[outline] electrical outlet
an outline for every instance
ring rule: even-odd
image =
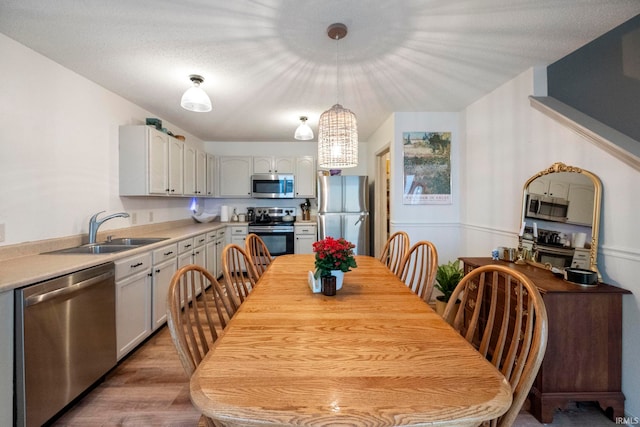
[[[138,213],[134,212],[130,214],[131,218],[131,221],[132,225],[136,225],[137,223],[137,214]]]
[[[3,242],[5,239],[5,225],[6,224],[2,223],[0,225],[0,242]]]
[[[149,222],[153,222],[154,218],[154,214],[153,211],[149,211],[148,220]]]

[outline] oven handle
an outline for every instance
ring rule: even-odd
[[[113,270],[74,284],[60,288],[44,293],[32,295],[26,298],[24,302],[25,306],[26,307],[45,302],[54,298],[73,293],[103,281],[114,276]]]

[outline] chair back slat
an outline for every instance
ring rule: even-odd
[[[456,306],[455,302],[459,299],[461,303],[452,323],[453,327],[503,374],[512,387],[513,395],[512,405],[504,415],[496,420],[492,420],[491,425],[502,427],[511,426],[522,406],[534,381],[543,359],[547,344],[548,326],[547,314],[542,297],[533,282],[525,275],[504,265],[497,264],[476,268],[464,276],[452,294],[443,316],[447,320]]]
[[[237,310],[242,302],[244,301],[251,291],[256,285],[259,278],[258,274],[253,264],[244,249],[238,245],[234,244],[227,244],[223,250],[222,256],[223,270],[223,274],[229,295],[234,308]]]
[[[405,254],[409,251],[410,246],[409,237],[407,233],[403,231],[399,231],[392,234],[388,239],[384,247],[379,259],[384,264],[395,274],[399,277],[400,272]]]
[[[254,233],[249,233],[245,239],[245,251],[253,264],[259,277],[265,272],[273,260],[273,259],[265,243],[259,236]]]
[[[176,272],[172,278],[169,288],[167,299],[167,320],[171,336],[186,374],[190,377],[209,350],[211,345],[215,342],[235,312],[227,297],[225,290],[215,278],[203,267],[196,265],[187,265]]]
[[[427,302],[430,300],[434,287],[438,263],[438,255],[434,244],[428,241],[419,241],[411,247],[404,257],[399,276],[402,281],[417,295]]]

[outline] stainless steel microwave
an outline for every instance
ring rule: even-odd
[[[566,222],[568,213],[569,201],[564,199],[533,194],[529,194],[527,200],[525,216],[531,218],[535,218],[559,222]]]
[[[257,174],[251,176],[251,196],[254,198],[294,198],[294,174]]]

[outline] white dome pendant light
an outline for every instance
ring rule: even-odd
[[[318,161],[320,167],[332,169],[354,167],[358,165],[358,141],[357,122],[355,114],[337,102],[332,108],[322,113],[319,120],[318,141]],[[334,23],[327,28],[327,33],[330,38],[336,40],[336,52],[337,88],[339,92],[338,51],[338,41],[347,35],[347,27],[340,23]]]
[[[184,109],[195,112],[208,112],[212,110],[212,106],[210,98],[208,96],[200,86],[204,79],[199,75],[189,75],[190,79],[193,83],[193,87],[189,88],[183,95],[181,99],[181,105]]]
[[[308,117],[304,116],[300,116],[301,124],[297,128],[293,137],[297,140],[310,140],[314,138],[313,130],[311,128],[307,123]]]

